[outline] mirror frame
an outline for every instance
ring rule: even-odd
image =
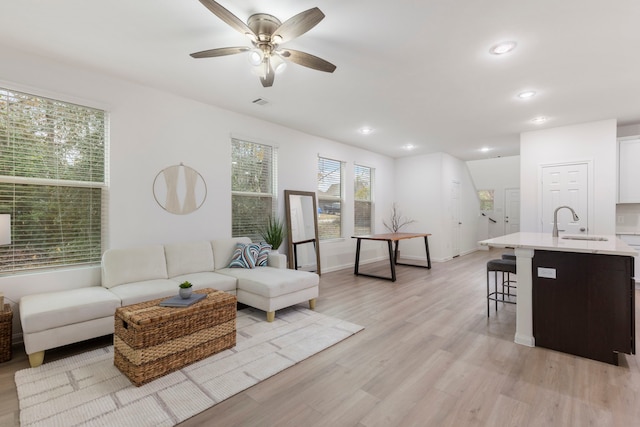
[[[288,265],[290,269],[295,269],[294,250],[294,243],[292,239],[291,213],[290,210],[290,195],[307,196],[312,197],[315,238],[313,241],[316,255],[316,274],[321,275],[319,235],[318,225],[316,193],[312,192],[289,190],[284,190],[285,202],[285,206],[287,225],[288,255]]]

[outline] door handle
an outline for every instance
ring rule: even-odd
[[[586,230],[586,228],[585,227],[581,227],[580,230],[581,232],[585,232]]]

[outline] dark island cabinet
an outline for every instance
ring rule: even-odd
[[[532,262],[532,277],[533,333],[535,340],[535,345],[616,365],[618,364],[618,353],[635,354],[635,323],[634,258],[627,256],[536,250]]]

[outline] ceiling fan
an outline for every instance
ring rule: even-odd
[[[249,17],[246,24],[222,6],[213,0],[198,0],[208,9],[223,21],[249,38],[254,48],[246,46],[219,48],[192,53],[190,56],[194,58],[206,58],[230,55],[249,51],[249,62],[255,66],[255,71],[264,87],[272,87],[276,72],[280,72],[286,65],[286,60],[306,67],[325,72],[332,73],[337,67],[325,60],[310,54],[297,50],[281,48],[280,45],[302,35],[318,24],[326,16],[316,7],[302,12],[287,20],[283,23],[272,15],[261,13],[254,14]]]

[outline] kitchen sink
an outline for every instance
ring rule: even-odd
[[[572,240],[577,240],[596,241],[608,241],[608,239],[604,237],[593,236],[583,235],[568,235],[560,237],[563,239]]]

